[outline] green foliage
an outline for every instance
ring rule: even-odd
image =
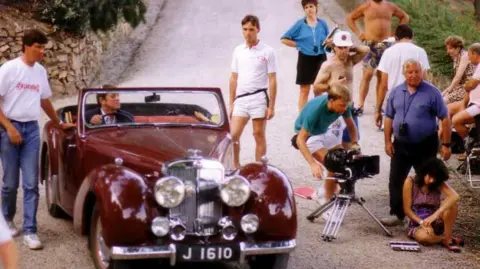
[[[48,0],[41,4],[37,12],[38,18],[43,21],[54,25],[55,28],[61,30],[71,32],[77,34],[83,33],[86,28],[88,21],[89,14],[87,9],[85,9],[86,0]]]
[[[452,9],[447,1],[443,0],[392,0],[408,13],[410,17],[410,24],[413,29],[415,34],[414,38],[416,43],[425,49],[429,57],[429,60],[432,66],[432,71],[434,75],[440,75],[453,76],[453,68],[452,61],[446,52],[444,42],[447,37],[451,35],[463,36],[467,46],[474,42],[478,41],[479,32],[478,32],[473,8],[469,10],[461,11],[457,11]]]
[[[78,34],[82,34],[85,30],[89,28],[95,31],[101,31],[106,32],[114,27],[123,19],[133,27],[137,27],[142,22],[146,22],[144,17],[147,8],[142,0],[42,0],[42,2],[37,10],[37,17],[41,20],[54,25],[58,29]]]
[[[90,27],[95,31],[101,30],[102,31],[106,31],[116,25],[122,16],[133,27],[139,26],[140,22],[145,22],[144,17],[147,8],[143,1],[139,0],[89,0],[88,8],[90,16]]]

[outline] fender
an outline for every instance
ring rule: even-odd
[[[91,224],[87,221],[89,216],[84,215],[92,209],[85,206],[92,206],[92,203],[88,201],[89,194],[94,194],[97,207],[99,213],[102,226],[102,236],[108,246],[119,245],[129,245],[140,244],[147,241],[150,234],[149,224],[151,219],[151,207],[148,202],[150,195],[146,184],[142,176],[130,169],[112,164],[108,164],[97,168],[87,175],[76,197],[74,211],[74,227],[77,232],[82,233],[86,230],[84,226]]]
[[[256,162],[245,165],[237,173],[243,176],[251,183],[251,197],[244,206],[243,210],[243,214],[252,213],[257,215],[260,220],[259,230],[254,235],[255,239],[268,240],[287,240],[296,238],[297,226],[297,219],[296,204],[293,189],[290,182],[285,174],[279,169],[273,166],[263,163]]]
[[[51,169],[52,175],[58,175],[59,168],[58,159],[58,144],[56,140],[56,130],[52,126],[51,120],[45,124],[43,132],[43,139],[41,143],[40,154],[41,152],[40,158],[43,158],[43,154],[46,150],[48,153],[46,158],[49,158]],[[43,170],[42,171],[43,165],[43,159],[41,159],[40,164],[39,175],[40,183],[44,184],[43,183],[44,179]]]

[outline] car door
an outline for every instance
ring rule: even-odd
[[[75,183],[77,180],[77,174],[79,167],[81,164],[79,156],[79,142],[77,128],[73,128],[68,130],[65,130],[59,134],[60,157],[59,165],[60,163],[61,174],[59,182],[59,198],[63,208],[70,214],[73,214],[74,203],[76,194]]]

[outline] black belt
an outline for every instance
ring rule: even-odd
[[[253,95],[261,92],[264,92],[265,94],[267,106],[268,109],[269,105],[269,99],[267,91],[267,88],[262,88],[264,89],[259,89],[255,91],[250,93],[246,93],[239,95],[236,97],[235,96],[235,100],[239,98],[241,98],[247,96]]]

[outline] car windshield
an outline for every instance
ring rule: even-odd
[[[84,115],[84,121],[89,128],[93,128],[102,127],[110,125],[143,125],[148,124],[159,125],[164,124],[187,125],[202,125],[217,126],[223,124],[222,104],[219,95],[210,91],[167,90],[163,91],[159,90],[127,91],[114,92],[112,89],[107,91],[96,91],[88,92],[85,99],[83,115]]]

